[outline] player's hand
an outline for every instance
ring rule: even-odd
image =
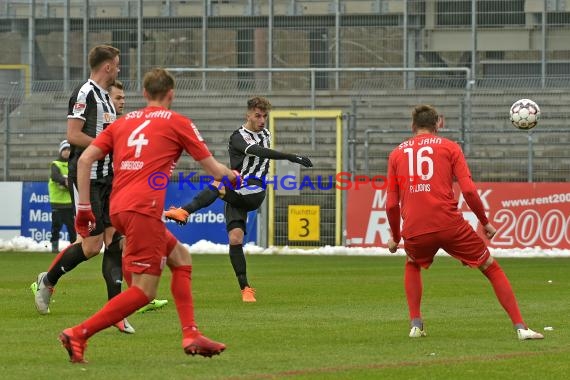
[[[75,217],[75,228],[77,233],[82,237],[86,237],[90,236],[90,232],[94,230],[96,226],[96,220],[91,208],[91,204],[77,204],[77,213]]]
[[[235,190],[236,190],[242,187],[242,181],[243,181],[239,171],[235,170],[232,170],[233,174],[235,175],[235,179],[231,181],[232,189]]]
[[[289,159],[290,162],[293,162],[301,165],[305,167],[313,167],[313,165],[311,161],[308,157],[296,155],[291,155],[291,156]]]
[[[496,233],[496,230],[494,226],[489,223],[488,224],[484,226],[485,233],[486,237],[490,240],[493,238]]]
[[[398,243],[397,243],[391,238],[390,238],[387,244],[387,246],[390,252],[392,253],[396,253],[398,248]]]

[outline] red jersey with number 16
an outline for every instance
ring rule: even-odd
[[[164,208],[166,186],[180,156],[183,150],[190,154],[197,162],[212,155],[192,121],[176,112],[160,107],[147,107],[142,109],[128,113],[101,132],[92,143],[106,153],[113,151],[113,162],[114,176],[110,201],[110,215],[125,211],[134,211],[161,219]]]
[[[469,169],[459,145],[451,140],[432,134],[420,134],[402,143],[390,153],[388,167],[388,178],[409,178],[409,181],[400,181],[400,186],[393,186],[389,188],[387,203],[399,201],[403,221],[402,236],[406,238],[451,228],[463,222],[463,217],[457,206],[452,187],[454,178],[458,179],[471,176]],[[391,221],[391,225],[397,225],[400,221]]]

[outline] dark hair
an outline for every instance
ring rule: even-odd
[[[91,70],[95,70],[102,64],[107,61],[112,60],[120,54],[119,49],[109,45],[98,45],[91,49],[88,55],[88,62]]]
[[[164,69],[160,68],[154,68],[145,74],[143,81],[143,86],[151,100],[160,100],[165,97],[169,90],[173,89],[175,83],[174,78],[169,72]]]
[[[423,104],[415,106],[412,112],[412,123],[416,128],[423,129],[427,129],[434,132],[436,131],[436,127],[439,117],[436,109],[430,105]]]
[[[250,98],[247,102],[247,108],[248,110],[259,109],[265,112],[270,111],[272,106],[268,99],[267,99],[263,97],[252,97],[254,98]]]
[[[112,87],[114,87],[120,90],[123,90],[124,88],[123,83],[119,80],[116,79],[111,86]]]

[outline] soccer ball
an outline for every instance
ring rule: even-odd
[[[528,130],[534,128],[537,124],[539,120],[540,116],[540,109],[538,105],[532,100],[528,99],[520,99],[513,104],[510,109],[510,120],[515,127],[522,130]]]

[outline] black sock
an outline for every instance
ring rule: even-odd
[[[122,292],[122,250],[120,246],[120,235],[116,233],[113,237],[113,241],[109,246],[105,248],[102,264],[102,273],[106,283],[109,300]],[[117,235],[119,238],[115,239]]]
[[[60,278],[66,273],[72,270],[78,265],[83,262],[87,260],[87,259],[82,249],[81,243],[79,242],[66,249],[59,260],[48,272],[44,279],[44,283],[47,285],[55,286]]]
[[[208,206],[214,202],[219,196],[219,192],[217,188],[212,185],[208,185],[208,187],[203,190],[197,195],[195,196],[191,202],[182,207],[186,211],[191,214],[198,210]]]
[[[246,273],[246,261],[244,253],[242,244],[235,245],[229,245],[229,253],[230,259],[241,290],[249,286]]]

